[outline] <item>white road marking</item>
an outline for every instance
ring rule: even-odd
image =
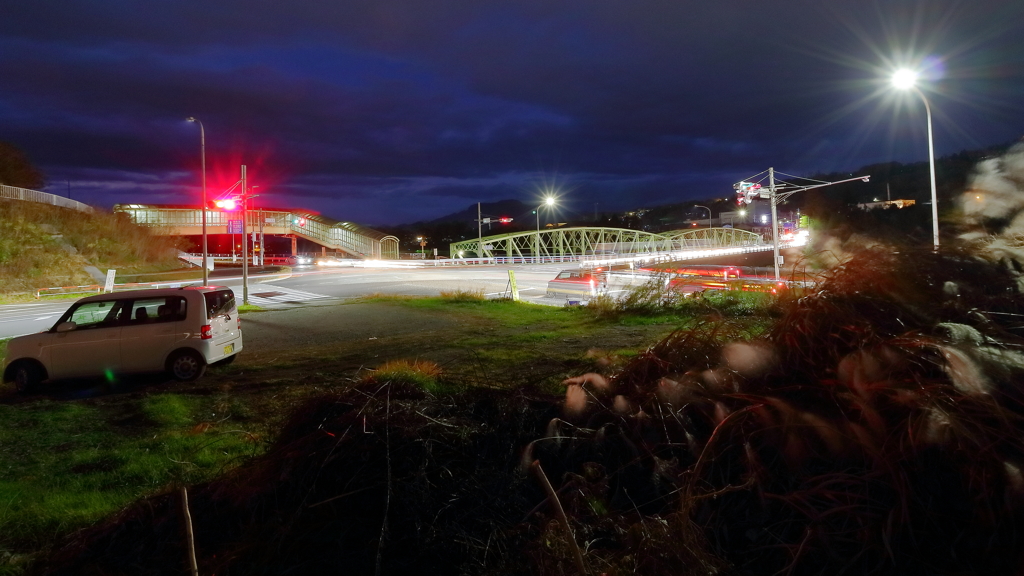
[[[270,293],[274,292],[279,293],[272,296],[262,297],[250,293],[249,297],[250,303],[261,306],[268,306],[326,298],[330,298],[330,296],[308,292],[267,284],[267,289],[260,289],[259,293]]]

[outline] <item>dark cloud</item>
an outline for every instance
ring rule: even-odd
[[[0,24],[0,137],[24,149],[49,175],[54,192],[69,180],[80,182],[81,199],[98,203],[188,201],[198,186],[198,129],[183,118],[197,115],[205,124],[211,182],[230,187],[244,162],[273,200],[371,224],[437,217],[476,201],[536,197],[538,188],[556,183],[584,214],[596,203],[609,210],[728,192],[731,182],[772,165],[792,172],[851,170],[869,162],[924,160],[926,149],[921,102],[895,98],[884,86],[885,71],[895,64],[931,62],[928,90],[934,112],[938,154],[1016,139],[1024,130],[1019,94],[1024,93],[1023,5],[1002,0],[899,0],[763,3],[740,1],[689,3],[595,1],[554,3],[545,0],[416,2],[227,0],[215,3],[158,1],[142,3],[114,0],[88,5],[46,0],[8,4]]]

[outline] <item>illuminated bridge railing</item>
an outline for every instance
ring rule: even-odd
[[[511,258],[579,257],[609,255],[632,255],[692,250],[745,247],[756,248],[767,246],[761,236],[751,232],[729,228],[719,228],[676,231],[660,234],[625,229],[581,227],[519,232],[457,242],[450,245],[451,256],[494,258],[498,257]]]
[[[262,222],[264,234],[293,235],[304,238],[329,248],[343,251],[353,257],[367,259],[399,259],[398,238],[353,223],[336,221],[311,212],[257,209],[246,211],[246,230],[251,231],[260,227]],[[202,212],[196,208],[171,206],[126,204],[119,204],[114,207],[115,212],[125,213],[137,224],[151,226],[168,235],[201,235]],[[228,234],[229,221],[240,219],[241,213],[207,210],[207,230],[209,234]]]

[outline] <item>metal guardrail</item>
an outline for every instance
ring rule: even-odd
[[[195,280],[188,280],[168,281],[144,283],[135,283],[115,284],[112,291],[115,292],[129,290],[166,287],[175,288],[193,285],[202,285],[202,279]],[[36,291],[36,298],[39,299],[44,296],[50,296],[95,293],[102,293],[104,289],[104,285],[89,285],[85,286],[55,287],[40,289]]]
[[[38,191],[5,185],[0,185],[0,198],[18,200],[46,204],[68,208],[84,212],[93,212],[93,208],[83,203],[56,195]]]

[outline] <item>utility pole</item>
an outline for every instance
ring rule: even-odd
[[[780,281],[780,247],[778,237],[777,204],[776,197],[776,191],[774,175],[774,170],[771,166],[769,169],[769,193],[770,199],[772,230],[775,280]]]
[[[478,224],[478,245],[477,258],[483,258],[482,229],[482,221],[481,204],[482,203],[478,202],[478,216],[477,220]]]
[[[776,178],[774,168],[769,168],[767,172],[768,184],[767,193],[762,192],[765,190],[755,179],[766,173],[762,172],[732,186],[739,196],[738,201],[742,203],[750,204],[754,198],[762,197],[769,200],[771,211],[771,224],[773,244],[775,280],[780,281],[780,249],[778,236],[777,203],[785,200],[794,193],[837,184],[859,180],[865,182],[869,181],[870,176],[861,176],[834,182],[828,182],[799,177],[793,177],[813,181],[814,185],[799,185],[784,181],[780,185]]]

